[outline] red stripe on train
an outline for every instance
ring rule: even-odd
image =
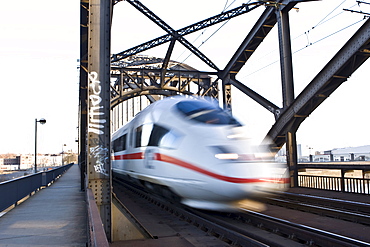
[[[220,180],[233,183],[256,183],[260,182],[283,183],[290,183],[289,178],[282,178],[278,179],[274,178],[237,178],[220,175],[201,168],[173,157],[158,153],[155,153],[154,158],[155,160],[164,162],[179,166],[214,178]],[[134,153],[132,154],[118,155],[114,156],[114,160],[140,159],[144,159],[144,153]]]
[[[120,160],[137,159],[144,159],[144,153],[142,152],[138,153],[134,153],[130,154],[118,155],[112,156],[112,160]]]

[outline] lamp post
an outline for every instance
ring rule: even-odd
[[[66,144],[63,144],[62,147],[62,167],[64,164],[64,146],[66,146]]]
[[[42,123],[40,124],[45,124],[46,122],[46,120],[42,118],[39,120],[35,119],[35,157],[34,172],[37,173],[37,122]]]

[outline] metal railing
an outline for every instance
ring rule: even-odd
[[[298,183],[299,187],[303,187],[319,189],[345,192],[365,194],[370,194],[370,179],[362,178],[332,177],[324,176],[302,175],[298,175]]]
[[[88,237],[89,241],[87,246],[92,247],[108,247],[109,245],[103,225],[95,199],[91,189],[87,187],[86,192],[87,209],[88,217]]]
[[[67,165],[50,170],[34,174],[0,183],[0,212],[8,208],[13,205],[16,206],[18,202],[27,196],[32,195],[33,192],[37,191],[41,188],[47,186],[51,183],[71,167],[73,163]]]

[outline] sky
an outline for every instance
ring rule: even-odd
[[[78,83],[79,33],[79,1],[67,0],[62,2],[54,0],[26,0],[10,1],[0,0],[0,101],[2,116],[0,124],[0,153],[34,153],[34,137],[35,119],[45,118],[47,122],[43,125],[38,124],[38,152],[43,153],[57,153],[66,150],[77,150],[78,124]],[[325,1],[298,3],[299,10],[290,11],[295,97],[306,86],[363,23],[363,15],[344,11],[343,8],[370,12],[370,7],[362,3],[359,7],[354,0]],[[370,100],[368,96],[370,87],[367,70],[370,62],[366,61],[360,68],[303,122],[297,133],[297,142],[304,147],[321,150],[370,144],[370,133],[367,129],[369,118],[367,112]],[[251,12],[232,19],[225,24],[220,24],[186,36],[187,40],[191,42],[213,61],[219,68],[223,69],[264,9],[260,7]],[[275,27],[238,75],[237,79],[277,105],[282,106],[277,27]],[[172,27],[178,29],[217,14],[224,10],[239,6],[248,1],[207,0],[197,1],[143,0],[141,2]],[[117,53],[165,34],[162,30],[124,0],[115,5],[113,15],[111,53]],[[251,136],[256,139],[262,139],[274,123],[274,118],[272,114],[233,87],[233,115],[248,126]],[[212,71],[209,67],[194,56],[189,56],[189,52],[177,42],[171,59],[185,63],[199,70]],[[150,50],[144,51],[144,55],[164,57],[168,43]]]
[[[58,153],[67,150],[77,150],[77,145],[75,141],[77,137],[78,115],[78,83],[77,60],[79,56],[79,1],[72,0],[58,1],[48,0],[22,1],[10,1],[0,0],[0,104],[2,115],[0,125],[0,153],[34,153],[35,131],[35,119],[46,118],[46,125],[38,124],[38,153]]]

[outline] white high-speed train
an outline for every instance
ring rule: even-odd
[[[211,210],[227,210],[235,208],[242,201],[249,198],[263,196],[265,191],[284,190],[289,186],[289,175],[286,164],[279,164],[272,161],[268,151],[262,146],[253,146],[245,135],[244,127],[230,115],[219,107],[216,103],[200,98],[178,96],[161,100],[150,105],[142,111],[129,123],[115,132],[112,137],[112,167],[113,175],[134,181],[144,187],[168,197],[177,198],[181,203],[195,208]]]

